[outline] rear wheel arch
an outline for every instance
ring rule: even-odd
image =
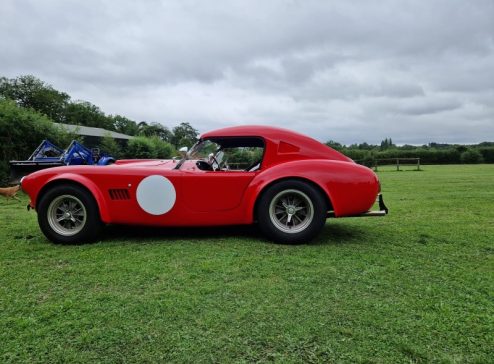
[[[333,210],[333,205],[329,195],[320,185],[313,181],[309,179],[301,177],[283,177],[270,182],[263,186],[260,191],[257,195],[253,208],[252,212],[254,221],[257,221],[257,215],[258,205],[261,198],[266,191],[275,184],[287,181],[299,181],[307,184],[315,188],[321,195],[325,199],[327,211]]]
[[[329,199],[321,188],[315,184],[303,178],[281,178],[267,185],[259,195],[255,208],[258,225],[262,232],[272,241],[291,244],[304,243],[308,242],[315,238],[322,230],[326,221],[327,213],[329,206]]]

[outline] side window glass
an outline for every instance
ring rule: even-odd
[[[201,140],[193,147],[187,156],[188,159],[196,160],[196,165],[200,170],[213,171],[255,171],[260,169],[264,152],[264,143],[260,138],[242,137],[234,138],[216,138],[209,140]]]
[[[262,159],[264,148],[260,147],[236,147],[234,148],[226,148],[221,150],[224,152],[223,160],[226,167],[230,170],[239,170],[241,171],[256,170],[260,168],[260,166]],[[255,170],[254,168],[257,166]]]

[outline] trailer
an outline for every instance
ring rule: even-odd
[[[99,148],[95,148],[89,149],[74,139],[65,150],[52,143],[48,140],[43,140],[27,160],[21,161],[16,160],[10,161],[10,182],[14,184],[18,184],[22,177],[36,171],[57,166],[72,165],[106,165],[114,163],[115,159],[111,156],[105,153],[101,153]]]

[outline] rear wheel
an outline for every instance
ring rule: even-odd
[[[97,238],[103,226],[99,214],[98,206],[92,195],[82,187],[74,185],[58,185],[47,191],[42,197],[38,206],[38,222],[41,229],[45,236],[50,240],[56,243],[65,244],[72,244],[83,243],[93,241]]]
[[[297,180],[287,180],[275,184],[267,189],[262,195],[257,206],[257,214],[260,228],[269,238],[277,242],[288,243],[301,243],[311,241],[322,229],[326,220],[326,204],[325,200],[319,191],[308,183]]]

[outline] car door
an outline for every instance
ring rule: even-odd
[[[195,212],[213,212],[230,210],[239,206],[243,198],[246,189],[254,177],[259,172],[239,171],[204,171],[196,169],[197,170],[187,170],[183,171],[182,185],[185,205],[191,210]]]

